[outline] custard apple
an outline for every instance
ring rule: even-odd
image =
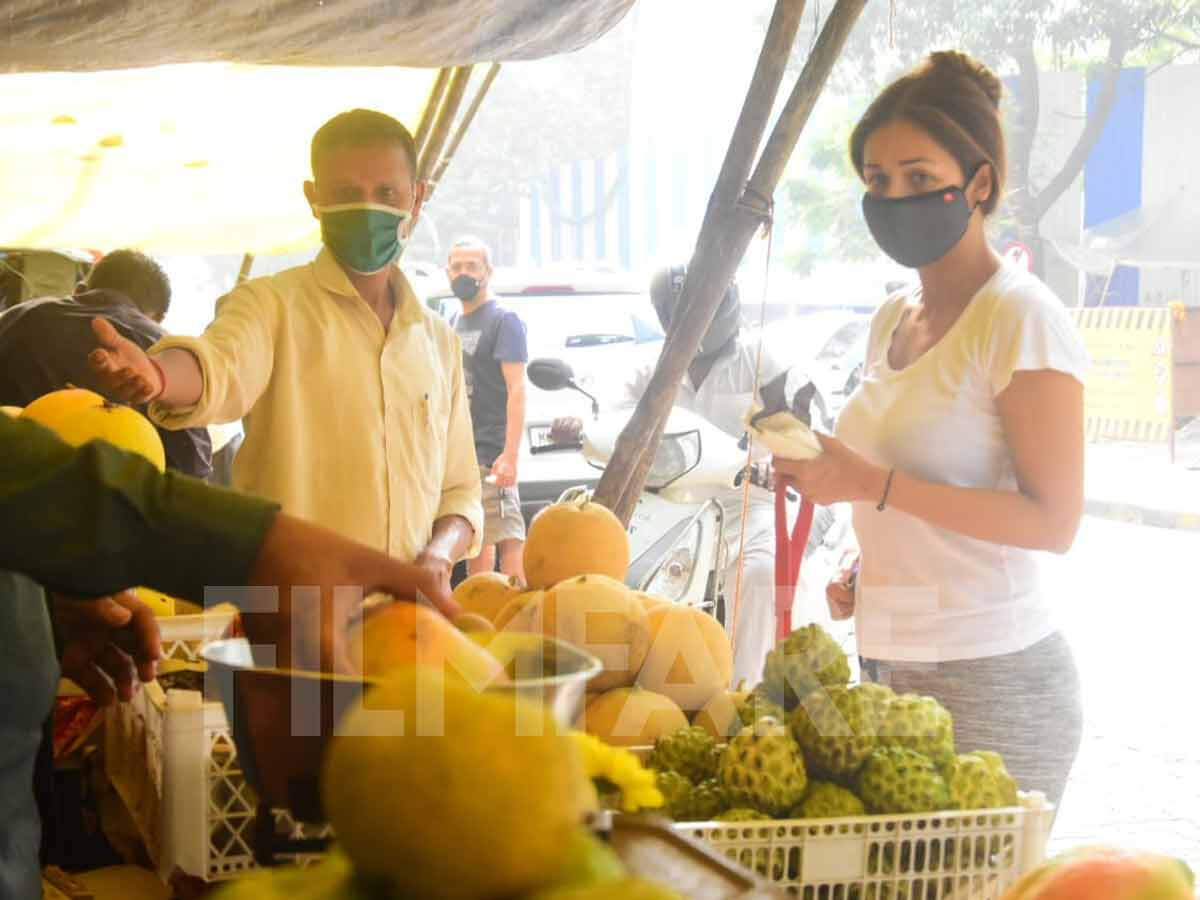
[[[682,820],[687,819],[685,815],[694,786],[690,780],[676,772],[668,772],[657,771],[656,776],[656,785],[664,798],[664,803],[660,811],[665,815],[674,820]]]
[[[795,739],[802,749],[809,771],[831,779],[848,783],[877,744],[874,719],[875,707],[869,699],[854,689],[842,687],[819,688],[804,697],[801,702],[787,717]]]
[[[821,686],[844,686],[849,682],[850,671],[848,658],[835,639],[818,624],[810,624],[794,631],[768,653],[764,669],[763,683],[770,698],[788,711],[794,708],[802,697]]]
[[[792,818],[833,818],[865,815],[866,811],[862,801],[848,789],[828,782],[812,781],[802,802],[788,816]]]
[[[720,778],[731,804],[755,808],[771,816],[782,816],[802,799],[808,781],[802,753],[787,727],[772,718],[761,718],[752,726],[744,728],[730,742],[720,762]]]
[[[897,696],[891,688],[884,685],[872,682],[865,682],[851,687],[852,691],[859,695],[870,704],[872,711],[871,720],[874,732],[878,736],[888,705]]]
[[[736,710],[742,727],[753,725],[759,718],[770,717],[782,723],[785,717],[783,708],[771,699],[766,688],[765,684],[759,684],[750,692],[742,702],[737,705]]]
[[[650,766],[658,770],[676,772],[696,783],[716,776],[720,755],[716,741],[703,727],[689,726],[658,739],[648,761]]]
[[[870,813],[913,813],[951,809],[949,790],[945,780],[929,758],[907,748],[888,746],[875,749],[868,757],[857,777],[857,793]]]
[[[952,802],[955,808],[967,810],[1015,806],[1018,802],[1016,783],[1007,770],[1000,755],[989,751],[976,751],[971,753],[957,755],[947,768],[946,776]]]
[[[744,807],[740,807],[727,810],[714,817],[714,821],[731,822],[740,822],[761,821],[767,818],[763,813],[757,810]]]
[[[888,705],[878,734],[881,745],[906,748],[926,756],[939,766],[948,765],[955,755],[953,721],[949,712],[933,697],[910,694],[896,696]]]
[[[728,805],[725,791],[719,779],[711,778],[698,783],[693,790],[690,796],[687,807],[688,821],[710,821],[716,818]]]

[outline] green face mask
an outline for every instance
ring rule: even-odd
[[[323,242],[342,264],[358,274],[372,274],[383,269],[401,256],[406,240],[400,233],[402,226],[412,218],[410,212],[383,205],[371,203],[351,203],[329,206],[318,206],[314,208],[320,218]]]

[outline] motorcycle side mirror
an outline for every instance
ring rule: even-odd
[[[551,358],[538,358],[529,362],[527,366],[527,374],[531,382],[540,389],[548,391],[556,391],[574,387],[574,374],[571,366],[562,360]]]
[[[596,397],[584,390],[575,382],[573,369],[563,360],[552,358],[539,358],[528,362],[526,372],[531,382],[540,389],[548,391],[556,391],[566,389],[574,390],[591,400],[591,409],[593,417],[599,416],[599,404]]]

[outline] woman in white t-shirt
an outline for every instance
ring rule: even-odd
[[[851,160],[868,188],[862,205],[869,228],[885,253],[919,273],[919,287],[890,296],[873,319],[862,381],[840,415],[835,438],[822,436],[823,454],[811,462],[776,460],[777,469],[819,505],[850,500],[862,559],[855,581],[830,585],[829,598],[835,617],[854,615],[865,677],[938,698],[954,714],[959,750],[994,749],[1002,754],[1020,785],[1060,798],[1080,741],[1081,719],[1078,680],[1071,653],[1054,624],[1050,599],[1042,594],[1038,572],[1039,551],[1065,553],[1074,539],[1083,508],[1083,377],[1088,361],[1081,341],[1061,302],[1034,276],[1001,258],[987,241],[984,219],[996,209],[1005,176],[1005,149],[998,109],[1001,85],[988,69],[959,53],[934,53],[923,65],[887,88],[868,109],[851,136]]]

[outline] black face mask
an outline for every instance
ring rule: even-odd
[[[452,279],[451,284],[451,288],[456,297],[465,302],[470,302],[476,298],[479,292],[480,286],[480,281],[472,276],[465,274],[461,274]]]
[[[963,187],[953,186],[922,194],[898,198],[883,198],[866,193],[862,201],[864,218],[876,242],[885,253],[901,265],[918,269],[939,260],[957,244],[966,232],[973,209],[968,207]],[[978,171],[978,167],[966,178],[968,186]]]

